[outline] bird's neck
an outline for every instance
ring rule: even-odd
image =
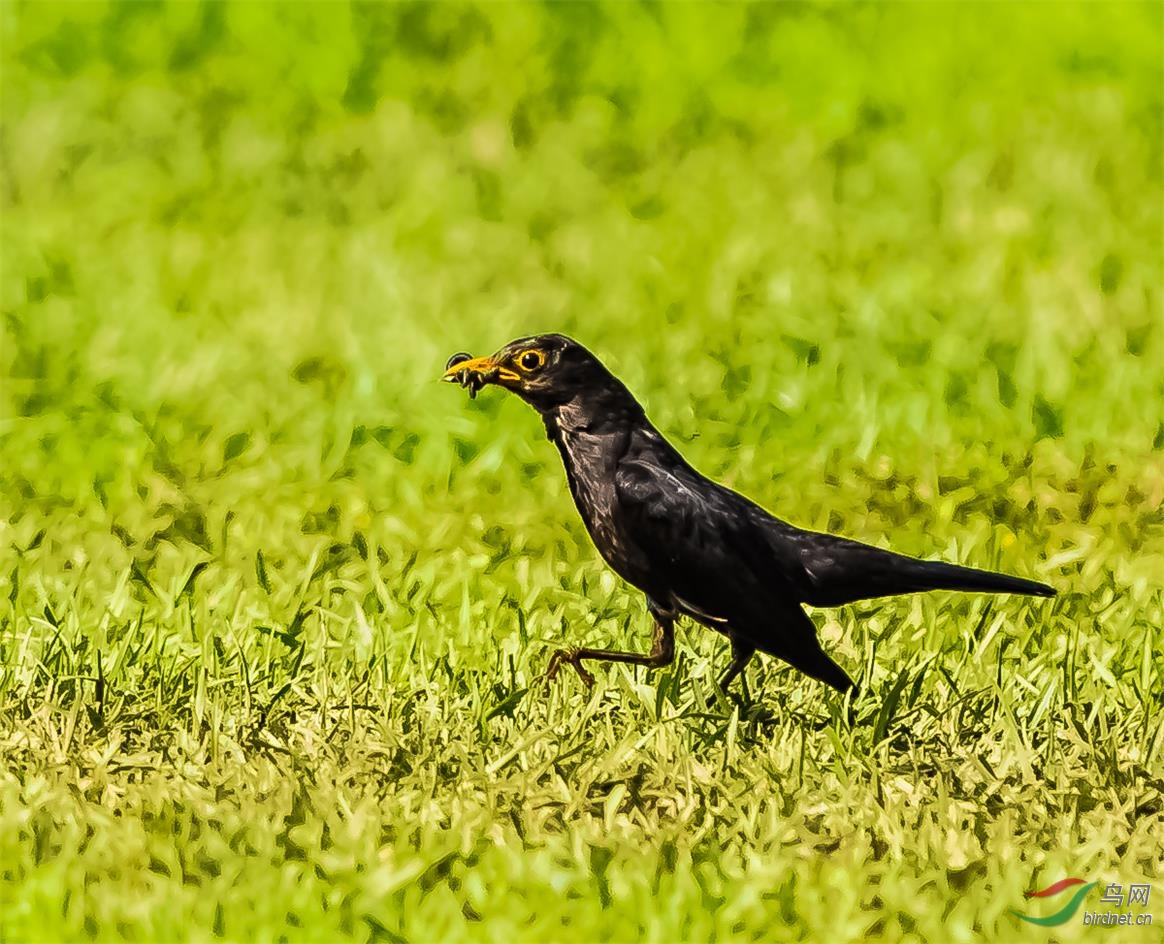
[[[578,396],[540,411],[549,437],[556,441],[562,434],[571,435],[589,434],[596,435],[621,431],[646,423],[644,410],[629,394],[619,391],[620,395],[608,395],[596,396],[592,393]]]
[[[533,404],[545,421],[547,430],[553,440],[552,429],[566,433],[594,433],[599,434],[645,423],[646,415],[639,403],[617,378],[609,377],[607,382],[597,388],[577,392],[567,399],[556,399],[551,403]]]

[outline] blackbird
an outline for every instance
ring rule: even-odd
[[[1039,582],[940,562],[915,559],[841,537],[801,529],[775,517],[744,496],[699,474],[654,427],[630,391],[588,349],[566,336],[551,334],[516,339],[490,357],[452,356],[442,379],[463,385],[474,395],[485,385],[498,385],[515,393],[541,414],[548,437],[560,451],[573,498],[596,548],[617,574],[643,592],[656,625],[650,653],[572,647],[556,650],[549,660],[546,677],[553,680],[561,666],[569,663],[588,686],[594,683],[582,660],[604,660],[659,668],[674,659],[674,621],[684,615],[728,637],[733,656],[719,683],[724,690],[759,649],[844,693],[854,685],[850,678],[821,648],[814,624],[801,606],[829,607],[877,597],[942,589],[1051,597],[1056,590]]]

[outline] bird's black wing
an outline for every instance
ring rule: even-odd
[[[628,535],[648,563],[655,589],[645,588],[663,603],[673,602],[707,622],[753,623],[778,604],[796,604],[797,595],[788,573],[798,570],[794,546],[773,546],[741,496],[711,482],[681,462],[657,461],[651,456],[620,461],[615,478],[618,515]]]
[[[615,475],[619,514],[627,533],[649,562],[653,589],[647,590],[659,603],[668,604],[739,641],[773,655],[842,692],[852,687],[852,680],[820,647],[815,625],[799,605],[791,574],[801,573],[792,544],[772,544],[764,530],[768,524],[782,525],[734,492],[706,480],[683,463],[624,459]]]

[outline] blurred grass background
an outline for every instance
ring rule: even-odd
[[[1090,868],[1159,874],[1159,854],[1120,803],[1159,823],[1164,370],[1164,9],[1158,4],[506,4],[12,3],[1,6],[0,696],[8,933],[54,937],[356,933],[410,939],[425,931],[637,936],[667,873],[671,916],[641,934],[857,937],[997,933],[1034,868]],[[914,742],[935,755],[1007,757],[1027,804],[1042,781],[1083,782],[1109,816],[1088,840],[1068,799],[1019,826],[970,790],[982,826],[975,850],[948,853],[952,834],[902,822],[955,788],[940,778],[885,800],[886,730],[821,733],[794,713],[735,755],[739,714],[705,703],[720,646],[696,630],[668,682],[617,671],[593,700],[568,688],[543,707],[522,696],[559,638],[635,643],[642,603],[601,568],[573,511],[557,459],[528,408],[495,392],[472,402],[436,382],[447,356],[546,329],[572,333],[602,356],[694,463],[798,524],[1050,580],[1065,592],[1053,609],[953,598],[881,604],[824,616],[825,638],[882,696],[904,678],[935,720]],[[820,911],[805,903],[832,881],[819,861],[780,858],[788,831],[838,854],[856,897]],[[707,750],[723,750],[717,775],[694,777],[690,808],[623,815],[616,787],[667,798]],[[752,686],[758,700],[823,711],[825,694],[767,662]],[[286,838],[346,808],[351,871],[326,865],[327,841]],[[257,896],[300,902],[261,915],[227,882],[233,863]],[[579,821],[510,824],[543,804],[568,803]],[[757,793],[762,828],[713,792]],[[252,846],[208,852],[226,817]],[[275,892],[286,862],[306,862],[297,892]],[[134,865],[113,876],[100,863],[125,854]],[[347,727],[327,715],[337,698],[349,706]],[[984,691],[973,725],[959,703]],[[865,822],[871,795],[884,804],[884,820]],[[1126,725],[1126,754],[1102,753]],[[442,810],[417,814],[410,790]],[[950,881],[968,903],[953,914]]]

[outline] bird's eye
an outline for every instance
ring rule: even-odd
[[[524,352],[519,356],[518,363],[525,371],[533,371],[543,366],[545,362],[545,358],[543,353],[539,351],[530,349]]]

